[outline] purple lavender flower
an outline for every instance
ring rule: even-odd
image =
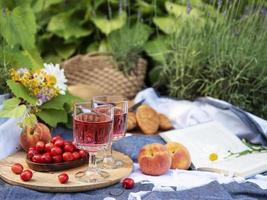
[[[217,5],[218,3],[218,10],[220,10],[222,6],[222,0],[218,0]]]
[[[191,14],[190,13],[192,9],[191,5],[189,0],[187,0],[187,4],[186,9],[187,14]]]

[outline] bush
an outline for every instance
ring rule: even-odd
[[[238,8],[237,5],[231,5],[229,9],[224,11],[224,15],[217,13],[203,21],[197,19],[191,18],[182,26],[176,29],[170,40],[166,42],[164,58],[161,66],[156,69],[160,76],[158,84],[162,87],[166,89],[168,94],[175,97],[189,99],[193,99],[200,96],[210,96],[228,101],[246,110],[265,118],[267,117],[267,103],[266,105],[267,94],[267,18],[261,15],[262,7],[258,5],[252,9],[239,19],[233,17]]]

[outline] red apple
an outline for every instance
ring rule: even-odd
[[[156,143],[154,144],[150,144],[146,145],[140,150],[138,158],[138,162],[140,167],[140,169],[144,174],[156,176],[161,175],[165,173],[170,169],[171,163],[171,157],[166,147],[166,146]]]
[[[28,151],[30,147],[31,147],[35,146],[38,141],[42,141],[45,143],[49,142],[51,139],[51,135],[50,131],[47,126],[41,123],[37,123],[34,128],[26,127],[23,131],[20,137],[20,143],[22,147],[25,151]]]

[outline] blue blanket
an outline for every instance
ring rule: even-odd
[[[89,199],[100,200],[109,199],[105,197],[113,197],[108,200],[127,200],[130,192],[149,191],[146,195],[142,197],[142,200],[182,199],[199,200],[232,200],[236,199],[255,200],[267,199],[267,190],[262,189],[253,183],[245,183],[239,184],[235,182],[228,184],[220,184],[217,182],[212,182],[206,185],[188,190],[180,191],[162,192],[156,191],[152,191],[153,185],[151,184],[142,184],[140,183],[136,184],[134,188],[130,190],[123,189],[119,183],[109,187],[92,191],[77,193],[44,193],[35,191],[21,187],[15,186],[11,186],[0,181],[0,200],[13,200],[17,199],[24,200],[29,199],[52,200],[69,200],[73,199],[82,200]],[[150,137],[139,135],[126,137],[113,145],[114,149],[118,150],[127,154],[134,160],[136,160],[139,149],[145,144],[157,142],[164,143],[158,136],[150,136]],[[61,135],[66,139],[72,140],[72,131],[60,128],[53,130],[53,133]]]

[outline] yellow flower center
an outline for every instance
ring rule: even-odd
[[[209,160],[212,161],[216,161],[218,158],[218,154],[214,153],[211,153],[209,156]]]
[[[56,82],[56,78],[55,77],[51,75],[47,75],[45,78],[48,86],[51,86],[55,84]]]

